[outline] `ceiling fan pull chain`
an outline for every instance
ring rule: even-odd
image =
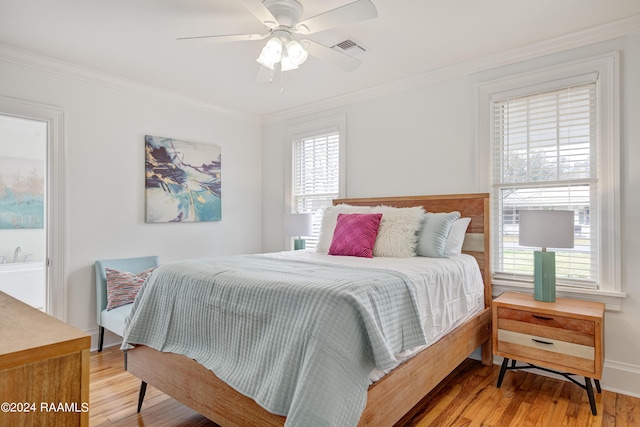
[[[279,67],[280,76],[280,80],[281,84],[280,91],[281,94],[284,93],[284,73],[282,69],[282,67]]]

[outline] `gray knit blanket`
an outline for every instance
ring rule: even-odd
[[[300,260],[282,259],[259,255],[239,255],[164,264],[157,268],[138,294],[124,334],[123,350],[140,343],[160,351],[182,354],[197,361],[239,392],[253,399],[270,412],[287,416],[286,426],[356,426],[365,406],[369,374],[374,367],[385,370],[397,363],[394,355],[406,349],[426,344],[412,283],[405,275],[389,270],[331,265]]]

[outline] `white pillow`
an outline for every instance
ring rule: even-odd
[[[453,223],[446,242],[445,249],[445,256],[457,255],[461,254],[463,244],[467,229],[470,223],[471,218],[460,218]]]
[[[425,212],[423,207],[398,208],[387,206],[378,206],[371,209],[371,213],[383,213],[373,252],[374,257],[396,257],[400,258],[411,257],[416,256],[417,232],[421,226]]]
[[[320,232],[316,249],[317,252],[327,254],[331,245],[335,228],[336,228],[338,214],[343,213],[343,214],[356,213],[371,213],[371,206],[356,206],[345,204],[340,204],[338,205],[332,206],[325,208],[322,219]]]

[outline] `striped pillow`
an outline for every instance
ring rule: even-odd
[[[155,269],[158,266],[154,266],[137,274],[117,270],[109,268],[105,268],[107,284],[107,305],[106,309],[110,310],[133,302],[142,285]]]
[[[336,226],[329,251],[329,255],[355,256],[369,258],[373,258],[373,250],[382,217],[382,213],[370,214],[342,214],[338,214]]]

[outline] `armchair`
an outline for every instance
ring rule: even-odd
[[[95,261],[96,286],[97,308],[97,323],[99,327],[99,336],[98,351],[101,352],[103,347],[104,333],[105,328],[113,332],[118,335],[122,336],[124,329],[126,320],[132,308],[132,304],[129,304],[115,308],[111,310],[106,310],[107,304],[107,284],[105,268],[109,268],[136,274],[159,264],[159,256],[145,256],[143,257],[101,260]]]

